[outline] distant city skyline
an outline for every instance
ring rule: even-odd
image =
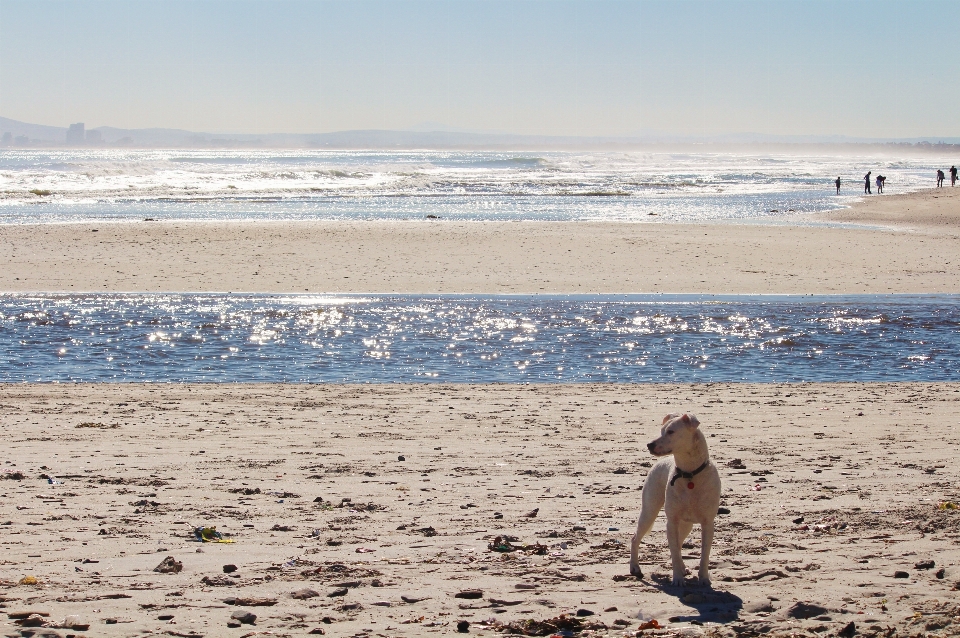
[[[234,134],[321,133],[355,130],[445,130],[525,135],[629,137],[653,134],[696,137],[748,133],[876,138],[960,137],[960,82],[953,80],[957,4],[945,1],[697,0],[574,0],[309,0],[0,0],[0,115],[22,121],[61,127],[84,121],[88,130],[105,125],[129,129],[159,127]]]

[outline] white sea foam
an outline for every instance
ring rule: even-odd
[[[844,206],[862,193],[862,175],[868,170],[886,175],[888,193],[906,192],[928,185],[941,158],[886,160],[865,157],[709,154],[617,153],[369,152],[301,151],[179,151],[109,150],[0,150],[0,223],[55,222],[94,220],[179,219],[249,220],[253,219],[421,219],[427,215],[466,220],[567,220],[688,221],[734,219],[774,219]],[[845,183],[842,197],[833,195],[833,181],[839,174]]]

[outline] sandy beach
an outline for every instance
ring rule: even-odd
[[[960,293],[960,189],[933,189],[909,195],[873,197],[849,209],[799,221],[860,226],[834,227],[796,225],[536,222],[359,222],[191,223],[157,222],[0,226],[0,253],[5,254],[0,290],[57,292],[130,291],[493,293],[680,293],[755,294]]]
[[[960,477],[955,462],[960,384],[481,386],[134,385],[8,385],[0,387],[3,473],[0,521],[3,526],[2,605],[12,619],[32,611],[52,623],[92,624],[91,635],[302,635],[318,629],[335,636],[451,634],[462,620],[473,634],[524,619],[546,620],[569,613],[601,635],[621,635],[654,618],[672,635],[834,635],[852,622],[860,635],[955,635],[960,623],[956,589],[960,576],[960,510],[938,508],[938,503],[960,501]],[[627,577],[627,547],[639,506],[639,489],[651,460],[643,445],[656,435],[663,412],[689,410],[698,413],[725,486],[713,556],[714,590],[671,588],[662,518],[641,551],[644,580]],[[215,526],[231,544],[195,542],[194,527]],[[256,614],[255,625],[227,628],[236,611]],[[499,535],[519,550],[498,552],[488,548]],[[168,555],[181,570],[172,574],[154,571]],[[700,552],[696,533],[684,555],[691,566]]]
[[[0,425],[6,445],[2,454],[0,599],[8,635],[98,635],[248,636],[452,634],[462,622],[469,633],[523,632],[546,636],[563,627],[588,635],[854,635],[875,636],[956,635],[960,622],[960,509],[960,475],[955,465],[960,384],[502,385],[0,385]],[[155,223],[0,227],[5,262],[0,287],[5,291],[150,290],[480,292],[958,292],[960,268],[959,198],[949,191],[883,198],[825,217],[879,228],[730,225],[490,223],[198,224]],[[639,508],[639,491],[652,459],[644,448],[670,410],[698,413],[725,485],[713,556],[714,589],[671,588],[663,517],[641,551],[642,580],[627,576],[628,544]],[[215,527],[229,543],[197,542],[197,528]],[[684,548],[688,566],[700,556],[697,533]]]

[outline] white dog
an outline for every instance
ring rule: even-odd
[[[642,489],[642,506],[637,529],[631,543],[630,571],[634,576],[643,577],[638,562],[638,550],[641,539],[651,530],[660,511],[664,506],[667,520],[666,533],[671,554],[674,586],[684,586],[685,569],[681,552],[683,543],[695,523],[701,526],[701,557],[698,577],[701,585],[710,586],[709,559],[714,530],[714,520],[719,508],[721,485],[718,471],[709,458],[706,440],[694,415],[669,414],[663,419],[660,437],[646,445],[653,455],[660,457],[673,454],[673,459],[660,460],[650,471]]]

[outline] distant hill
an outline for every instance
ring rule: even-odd
[[[901,139],[857,138],[842,136],[790,136],[747,133],[702,137],[671,135],[646,132],[620,137],[550,136],[445,131],[428,131],[358,130],[313,134],[216,134],[164,128],[126,129],[104,126],[85,130],[99,132],[99,141],[89,141],[85,146],[99,146],[143,148],[310,148],[333,149],[377,149],[552,150],[625,150],[660,146],[701,148],[707,144],[713,151],[728,147],[758,146],[771,147],[862,145],[910,144],[923,148],[932,145],[960,145],[960,138],[933,137]],[[14,146],[66,146],[67,128],[26,123],[0,116],[0,135],[10,132]]]
[[[0,117],[0,135],[9,131],[14,137],[21,136],[25,136],[33,140],[44,142],[51,144],[64,144],[66,137],[66,128],[26,123],[14,120],[8,118]]]

